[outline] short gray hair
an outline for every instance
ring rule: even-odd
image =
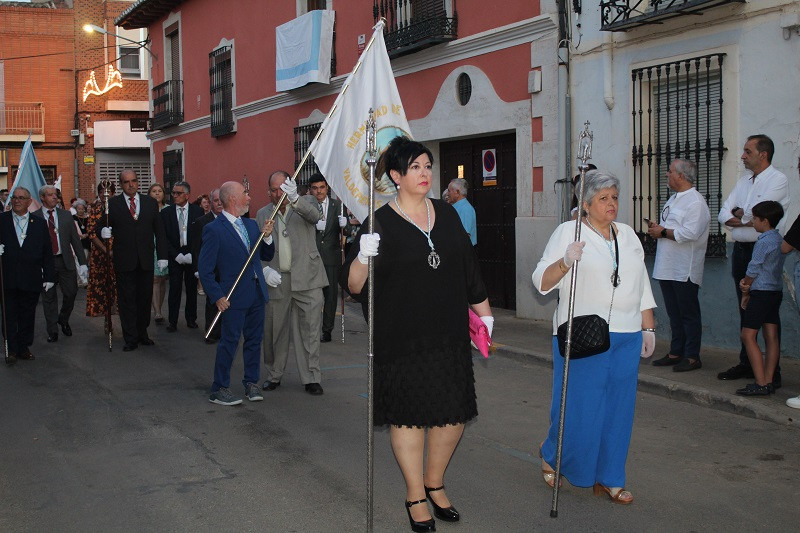
[[[172,186],[173,191],[175,187],[179,186],[184,187],[187,194],[191,192],[191,188],[188,182],[184,181],[177,181],[179,182],[175,182]]]
[[[613,188],[619,192],[619,187],[620,183],[618,178],[612,174],[597,170],[590,170],[585,175],[584,201],[591,206],[592,201],[598,192],[604,189]]]
[[[690,160],[684,159],[676,159],[672,162],[675,164],[675,171],[679,173],[679,174],[683,174],[685,178],[690,184],[694,185],[697,175],[697,167],[695,163]]]
[[[454,178],[449,182],[449,186],[452,185],[454,189],[458,191],[462,196],[466,196],[468,191],[468,185],[465,179],[459,178]]]
[[[38,195],[39,193],[39,198],[43,198],[47,191],[51,189],[54,190],[58,190],[52,185],[43,185],[39,190]]]

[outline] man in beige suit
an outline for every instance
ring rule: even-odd
[[[263,390],[272,391],[280,385],[288,357],[289,337],[291,331],[298,371],[306,391],[313,395],[323,395],[319,359],[323,296],[322,288],[327,286],[328,282],[323,263],[316,245],[315,228],[321,216],[313,197],[298,195],[296,185],[286,172],[277,171],[270,176],[268,184],[271,203],[260,209],[256,217],[260,228],[271,215],[284,192],[288,196],[279,207],[274,219],[275,224],[272,236],[275,246],[275,254],[272,260],[262,263],[269,294],[269,303],[267,307],[263,343],[264,360],[267,371],[267,378],[263,385]]]

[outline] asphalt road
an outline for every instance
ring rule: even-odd
[[[367,459],[366,334],[358,309],[348,306],[346,344],[335,329],[334,342],[323,345],[323,397],[313,397],[303,391],[292,362],[280,388],[265,394],[265,401],[224,408],[207,401],[215,349],[203,343],[200,332],[186,329],[181,320],[177,334],[150,326],[155,345],[124,354],[119,332],[113,352],[107,350],[101,319],[84,319],[82,293],[71,323],[76,336],[45,344],[42,313],[37,314],[36,360],[0,370],[3,405],[0,415],[3,455],[0,466],[0,532],[269,531],[325,532],[366,530]],[[542,482],[535,450],[546,432],[552,374],[547,366],[527,358],[496,355],[489,359],[475,358],[480,417],[469,424],[446,476],[448,495],[463,516],[460,524],[436,523],[439,532],[547,531],[796,531],[800,516],[796,485],[800,472],[800,430],[640,392],[628,466],[628,486],[637,501],[624,507],[565,483],[560,495],[558,519],[549,518],[552,491]],[[391,454],[386,429],[375,431],[374,531],[408,531],[402,478]],[[234,392],[241,394],[241,356],[233,369]]]

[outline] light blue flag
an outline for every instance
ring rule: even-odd
[[[44,177],[33,148],[30,135],[29,136],[23,147],[15,179],[12,186],[9,191],[9,197],[13,196],[14,192],[17,187],[22,187],[28,190],[31,195],[32,201],[28,209],[29,212],[35,211],[42,208],[39,202],[39,189],[47,184]]]

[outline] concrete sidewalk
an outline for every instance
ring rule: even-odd
[[[704,347],[701,353],[703,366],[700,370],[680,373],[672,371],[671,367],[654,367],[651,363],[652,359],[661,357],[668,351],[669,339],[658,337],[654,356],[641,362],[639,372],[639,390],[719,410],[782,424],[800,426],[800,410],[792,409],[785,404],[786,399],[800,395],[800,360],[786,357],[781,357],[782,388],[769,397],[743,397],[735,395],[735,390],[753,380],[724,381],[717,379],[717,374],[738,363],[738,352]],[[552,325],[550,321],[538,321],[515,318],[513,311],[493,308],[495,322],[493,335],[497,355],[529,358],[549,367],[552,363]]]

